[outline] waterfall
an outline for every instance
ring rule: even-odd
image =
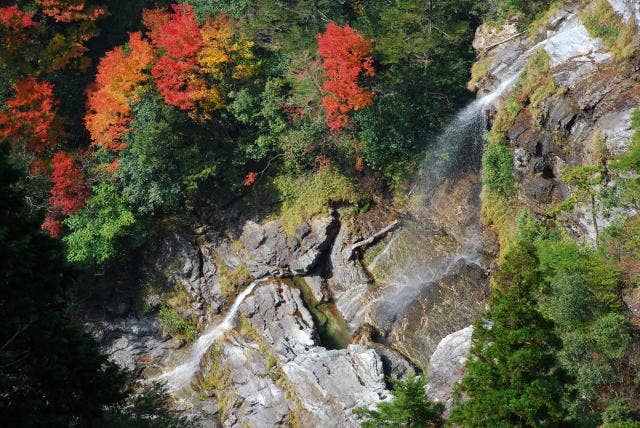
[[[249,285],[238,295],[233,304],[222,321],[218,324],[207,329],[197,340],[192,346],[186,359],[184,362],[170,371],[158,377],[159,380],[165,380],[168,386],[171,391],[176,391],[187,385],[191,380],[194,375],[199,369],[200,362],[205,354],[214,342],[219,338],[227,331],[233,327],[234,320],[240,305],[252,291],[259,281],[254,281]]]
[[[429,148],[422,170],[419,182],[421,190],[427,195],[445,180],[450,174],[452,169],[476,168],[479,166],[486,127],[486,109],[497,101],[517,80],[522,72],[518,70],[503,81],[490,93],[471,102],[457,113],[435,139],[434,143]]]

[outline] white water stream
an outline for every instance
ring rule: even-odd
[[[170,391],[176,391],[184,387],[188,384],[199,369],[200,362],[205,354],[212,344],[226,332],[234,326],[234,321],[240,305],[248,295],[252,292],[258,281],[254,281],[243,290],[238,296],[222,321],[218,324],[207,329],[197,340],[191,347],[189,353],[184,362],[170,371],[165,373],[158,377],[158,380],[165,380]]]

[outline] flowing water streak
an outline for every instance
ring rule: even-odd
[[[194,375],[199,369],[200,362],[210,346],[228,330],[232,328],[234,324],[234,320],[240,305],[252,291],[259,281],[254,281],[243,290],[237,297],[229,311],[227,313],[222,322],[212,327],[199,337],[197,341],[192,345],[188,356],[184,362],[170,371],[161,375],[158,379],[167,381],[167,385],[171,391],[176,391],[187,385],[191,380]]]

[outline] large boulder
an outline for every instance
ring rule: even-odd
[[[173,351],[181,347],[183,343],[180,339],[173,338],[163,333],[158,322],[154,318],[148,317],[137,318],[132,316],[127,318],[123,318],[110,321],[103,321],[87,326],[110,358],[121,367],[133,371],[140,369],[144,371],[145,375],[152,375],[159,372],[160,368],[166,362]]]
[[[429,398],[435,401],[444,403],[446,408],[450,409],[453,403],[452,398],[452,393],[455,386],[464,376],[464,367],[467,360],[472,341],[473,326],[468,327],[452,333],[442,339],[431,357],[429,364],[429,370],[428,383],[426,387],[426,391]]]

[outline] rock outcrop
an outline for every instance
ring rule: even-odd
[[[256,279],[269,275],[283,276],[288,275],[304,275],[310,272],[317,264],[323,252],[330,247],[337,231],[338,225],[337,219],[333,215],[325,218],[315,219],[302,223],[295,231],[294,236],[288,237],[278,221],[271,221],[262,225],[254,222],[248,222],[244,225],[240,241],[244,246],[241,255],[250,272]]]
[[[443,338],[438,345],[430,360],[429,367],[429,378],[426,390],[428,397],[435,401],[444,403],[447,410],[451,409],[453,403],[452,396],[453,390],[456,384],[461,380],[464,375],[464,366],[468,358],[473,330],[473,326],[470,326],[450,334]]]
[[[258,286],[239,308],[238,328],[229,332],[224,340],[215,345],[215,351],[204,366],[201,384],[202,391],[209,394],[218,401],[224,426],[278,426],[293,421],[308,427],[359,426],[351,411],[358,406],[370,406],[389,396],[384,381],[382,362],[376,352],[358,345],[351,345],[341,350],[328,350],[318,345],[312,318],[302,301],[298,290],[274,280]],[[209,379],[227,379],[213,387]]]

